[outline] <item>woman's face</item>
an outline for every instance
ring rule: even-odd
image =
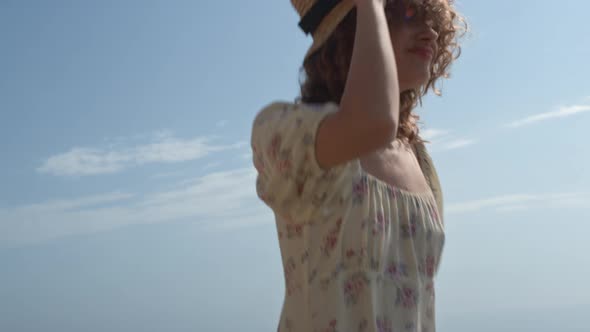
[[[401,92],[412,89],[416,89],[426,84],[430,78],[430,68],[433,60],[437,52],[437,44],[438,34],[432,26],[424,17],[419,5],[412,5],[407,1],[396,0],[390,5],[386,6],[386,14],[388,19],[390,32],[396,60],[400,89]]]

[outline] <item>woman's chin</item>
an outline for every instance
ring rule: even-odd
[[[402,93],[405,92],[412,90],[416,90],[418,91],[428,83],[428,78],[423,78],[425,79],[418,79],[410,83],[402,85],[401,91]]]
[[[416,87],[416,88],[420,88],[424,86],[429,82],[430,78],[430,73],[428,72],[424,72],[418,80],[417,78]]]

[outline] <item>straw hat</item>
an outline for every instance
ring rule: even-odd
[[[290,0],[293,6],[299,14],[301,19],[299,23],[300,28],[307,34],[311,34],[313,38],[313,43],[307,52],[305,58],[309,56],[320,48],[330,36],[338,25],[355,5],[354,0]]]

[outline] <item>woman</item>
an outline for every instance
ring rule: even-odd
[[[430,88],[439,95],[433,84],[440,78],[447,76],[447,69],[460,52],[456,37],[459,29],[466,29],[465,22],[447,0],[342,0],[291,0],[301,17],[300,28],[313,35],[314,42],[304,58],[305,81],[301,85],[301,95],[294,103],[275,102],[263,107],[254,120],[251,139],[253,162],[257,170],[257,195],[274,211],[283,263],[286,291],[278,331],[435,331],[435,298],[434,277],[438,268],[444,243],[443,202],[439,181],[416,124],[418,117],[411,112]]]

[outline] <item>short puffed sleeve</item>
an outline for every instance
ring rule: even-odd
[[[347,162],[325,170],[317,163],[316,148],[316,137],[317,131],[322,121],[327,115],[338,111],[338,105],[332,102],[320,104],[274,102],[264,107],[256,116],[252,126],[251,139],[251,146],[253,154],[253,163],[258,173],[256,183],[257,195],[263,201],[275,212],[288,219],[297,222],[306,222],[305,218],[310,218],[317,209],[330,200],[338,189],[338,185],[343,182],[344,172]]]

